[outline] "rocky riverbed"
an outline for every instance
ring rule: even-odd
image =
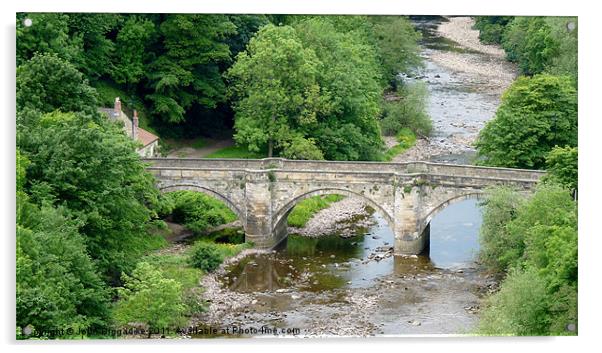
[[[434,132],[431,137],[419,139],[414,147],[392,160],[398,162],[418,160],[429,160],[456,163],[469,163],[475,151],[473,145],[479,132],[487,121],[493,118],[499,104],[501,95],[517,76],[516,66],[504,59],[504,51],[498,46],[481,44],[478,39],[478,31],[473,29],[474,20],[469,17],[451,17],[436,21],[416,22],[423,35],[423,50],[422,54],[425,59],[425,69],[415,77],[407,78],[409,81],[418,80],[426,82],[429,92],[428,112],[433,122]],[[396,144],[394,139],[387,144]]]

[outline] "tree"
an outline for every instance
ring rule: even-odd
[[[482,224],[480,232],[480,244],[479,259],[489,270],[497,272],[505,272],[510,268],[518,264],[524,252],[524,241],[520,234],[512,233],[506,228],[508,223],[515,219],[518,208],[525,202],[524,198],[513,189],[500,187],[488,191],[485,198],[481,204],[484,207]]]
[[[28,179],[25,189],[36,204],[63,205],[72,216],[82,222],[80,232],[84,235],[89,253],[95,260],[99,268],[109,281],[117,279],[122,271],[130,269],[142,253],[163,243],[162,238],[149,235],[146,228],[148,221],[156,214],[153,210],[157,202],[157,194],[152,177],[146,170],[135,150],[135,142],[123,133],[120,126],[105,119],[97,121],[83,113],[66,113],[54,112],[42,116],[37,125],[18,141],[18,145],[31,161],[27,169]]]
[[[21,66],[36,54],[54,54],[64,60],[72,63],[77,67],[83,63],[83,44],[81,38],[70,36],[69,31],[69,15],[58,13],[17,13],[16,49],[17,53],[17,66]],[[26,18],[31,20],[31,26],[26,26],[24,22]]]
[[[159,32],[162,36],[162,50],[157,53],[157,57],[148,68],[147,76],[152,93],[145,97],[151,102],[153,114],[168,123],[182,123],[185,119],[185,113],[195,104],[209,108],[215,108],[218,103],[225,100],[226,88],[220,73],[220,66],[230,61],[230,50],[225,41],[228,36],[235,33],[235,26],[223,15],[198,15],[179,14],[168,15],[159,27]]]
[[[17,212],[16,253],[16,296],[17,327],[32,325],[37,331],[71,328],[77,329],[96,328],[106,325],[108,320],[108,304],[109,294],[102,281],[92,260],[87,253],[84,239],[78,232],[79,222],[69,218],[65,209],[61,207],[56,208],[46,205],[39,207],[31,203],[24,189],[27,180],[26,171],[30,161],[17,150]]]
[[[556,182],[572,190],[576,190],[578,186],[578,154],[577,147],[555,147],[550,151],[546,157],[546,168],[547,172],[546,179],[550,181]]]
[[[509,60],[517,62],[522,73],[528,75],[532,75],[542,73],[546,67],[559,52],[559,44],[552,34],[551,29],[543,17],[524,17],[518,16],[508,26],[504,34],[502,43]]]
[[[117,83],[130,85],[138,83],[145,75],[145,71],[149,55],[146,51],[150,44],[151,38],[155,35],[156,31],[155,24],[150,20],[142,16],[136,15],[128,17],[123,26],[119,31],[116,38],[115,47],[115,63],[114,68],[110,74]]]
[[[230,92],[234,100],[236,139],[237,143],[247,144],[250,151],[259,151],[267,145],[268,156],[272,156],[275,148],[286,150],[297,141],[310,145],[309,149],[314,150],[312,141],[303,141],[303,136],[296,134],[296,130],[312,128],[317,121],[317,115],[325,109],[325,101],[316,77],[321,64],[312,50],[304,48],[294,29],[289,26],[276,27],[272,24],[263,27],[249,43],[247,51],[239,53],[234,64],[228,71],[227,76],[232,83]]]
[[[420,32],[416,31],[413,25],[406,17],[400,16],[370,16],[368,17],[373,26],[373,30],[384,74],[391,82],[396,82],[396,77],[401,73],[410,73],[416,68],[422,66],[422,60],[420,56],[420,47],[418,43],[421,37]]]
[[[68,15],[69,30],[71,38],[78,38],[82,44],[81,60],[77,62],[71,61],[78,64],[78,69],[85,74],[88,79],[95,80],[110,73],[113,68],[112,56],[115,48],[115,43],[108,35],[115,30],[118,25],[122,20],[122,15],[111,13],[72,13]]]
[[[40,113],[47,113],[57,110],[64,112],[85,112],[89,114],[96,114],[97,104],[97,95],[95,90],[89,86],[87,79],[78,71],[74,65],[54,54],[38,54],[17,68],[16,90],[17,124],[32,125],[39,117]]]
[[[501,44],[502,42],[503,36],[508,25],[514,18],[513,16],[477,16],[475,20],[474,28],[479,30],[479,38],[481,42],[489,44]]]
[[[494,166],[522,168],[543,168],[545,164],[545,156],[556,146],[577,146],[577,96],[570,77],[559,77],[542,74],[531,77],[519,77],[503,95],[501,104],[496,113],[495,118],[487,123],[480,133],[476,143],[478,154],[484,164]]]
[[[183,315],[186,307],[183,301],[181,284],[175,280],[165,278],[162,273],[147,262],[139,262],[131,276],[124,274],[122,280],[125,285],[117,290],[120,298],[115,308],[114,317],[118,324],[124,326],[136,326],[143,323],[149,329],[175,328],[183,324]]]
[[[508,276],[502,281],[500,291],[489,298],[482,314],[479,332],[487,334],[537,335],[567,335],[576,334],[576,330],[571,331],[566,328],[577,323],[577,288],[578,272],[577,249],[577,205],[566,188],[554,183],[543,183],[538,186],[534,194],[524,201],[515,193],[508,193],[503,190],[494,191],[486,199],[483,225],[481,229],[481,257],[489,268],[498,271],[508,271]],[[521,200],[517,206],[513,200]]]
[[[305,136],[313,138],[326,159],[347,160],[377,160],[383,145],[378,120],[381,110],[381,103],[384,86],[382,78],[382,69],[376,49],[369,36],[370,24],[364,17],[356,17],[336,16],[334,17],[310,17],[296,23],[295,28],[303,45],[314,52],[321,63],[315,79],[321,88],[326,109],[317,114],[317,124],[303,131]]]

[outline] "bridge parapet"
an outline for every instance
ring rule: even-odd
[[[512,185],[523,190],[531,190],[545,172],[529,170],[470,166],[423,162],[392,163],[370,162],[307,161],[268,158],[259,160],[245,159],[206,159],[150,158],[143,160],[149,164],[148,170],[155,175],[160,189],[166,191],[186,189],[204,192],[221,199],[238,215],[245,228],[247,239],[262,247],[272,247],[286,237],[286,221],[288,214],[297,203],[307,197],[329,193],[337,193],[360,196],[384,215],[396,236],[395,253],[418,254],[428,243],[428,226],[433,214],[451,202],[482,193],[485,188],[495,185]]]

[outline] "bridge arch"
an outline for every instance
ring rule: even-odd
[[[276,212],[273,218],[272,230],[282,227],[282,223],[287,219],[288,215],[297,204],[303,200],[318,195],[339,194],[354,197],[360,197],[365,201],[373,208],[382,214],[390,228],[394,230],[394,219],[391,214],[376,202],[367,196],[347,189],[332,187],[327,187],[313,190],[302,194],[289,201]]]
[[[428,225],[435,216],[449,205],[462,201],[470,199],[483,199],[484,192],[480,190],[476,190],[468,192],[458,195],[454,196],[440,203],[429,211],[423,219],[423,224],[424,226]]]
[[[159,190],[163,193],[165,193],[183,190],[199,192],[203,193],[207,195],[215,198],[221,201],[233,212],[234,212],[245,228],[246,228],[246,217],[245,213],[240,210],[232,201],[220,193],[203,186],[201,186],[194,184],[174,184],[176,185],[159,186]]]

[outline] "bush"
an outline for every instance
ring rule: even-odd
[[[18,327],[32,326],[38,330],[49,330],[70,328],[79,329],[96,329],[108,325],[108,307],[110,295],[93,261],[87,253],[84,239],[78,232],[79,223],[68,218],[64,208],[53,208],[49,206],[38,207],[29,203],[24,195],[20,193],[17,202],[16,257],[16,323]]]
[[[384,102],[383,107],[383,116],[380,123],[383,135],[394,135],[399,133],[402,129],[407,128],[413,131],[416,135],[427,136],[432,132],[432,123],[426,111],[426,107],[428,95],[428,91],[425,84],[421,82],[401,87],[398,91],[400,100]]]
[[[475,20],[474,28],[479,30],[479,38],[481,42],[489,44],[500,44],[505,30],[508,24],[512,21],[514,17],[510,16],[478,16]]]
[[[172,216],[174,222],[183,224],[190,230],[198,234],[204,232],[209,228],[235,221],[237,217],[224,203],[200,192],[181,190],[162,195],[159,208],[159,215],[163,217]]]
[[[189,263],[194,267],[202,270],[206,272],[212,272],[219,267],[223,260],[223,256],[215,244],[201,241],[200,241],[195,244],[193,248],[189,259]]]
[[[117,303],[114,312],[115,319],[119,325],[130,326],[137,326],[142,323],[148,328],[174,328],[185,323],[183,317],[186,308],[182,296],[182,287],[176,280],[164,278],[162,272],[146,262],[139,262],[130,277],[126,273],[122,277],[125,286],[118,289],[120,299]]]
[[[483,312],[479,332],[486,334],[537,335],[550,334],[556,335],[563,334],[569,335],[576,334],[576,330],[568,330],[569,325],[577,326],[577,281],[578,273],[577,250],[577,207],[568,190],[557,184],[547,183],[540,185],[530,199],[518,202],[512,201],[519,197],[517,193],[499,189],[487,197],[482,229],[482,241],[481,256],[490,269],[509,272],[499,292],[490,298]]]
[[[483,219],[480,232],[480,246],[479,259],[490,271],[499,272],[504,272],[512,266],[517,264],[523,255],[524,249],[524,242],[522,236],[511,233],[507,230],[507,224],[515,218],[517,210],[524,201],[524,198],[514,190],[509,188],[499,187],[488,191],[484,199],[481,203],[483,207]]]
[[[478,333],[489,335],[547,335],[550,322],[550,318],[548,314],[548,308],[549,298],[546,291],[546,282],[534,271],[528,271],[524,272],[515,270],[511,272],[503,283],[500,291],[489,297],[482,313],[478,328]]]

